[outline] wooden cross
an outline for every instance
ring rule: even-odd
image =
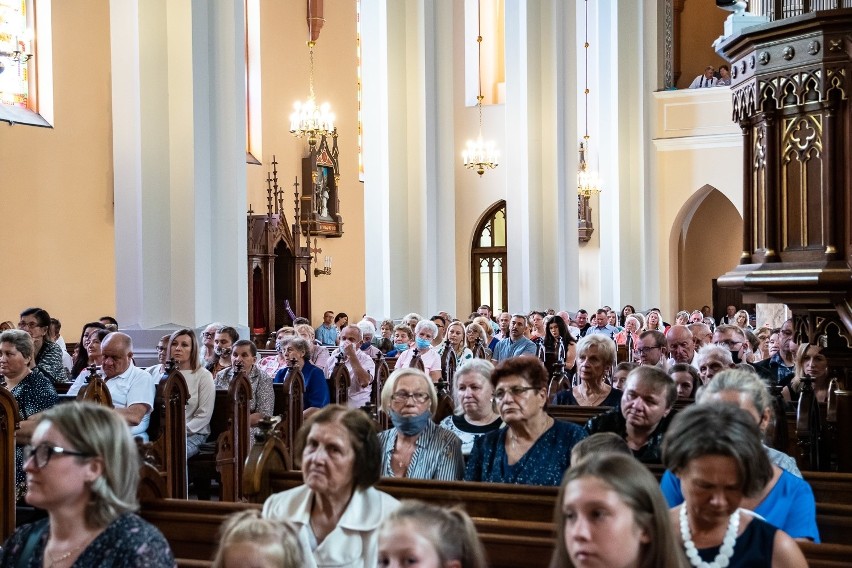
[[[315,264],[318,264],[318,254],[322,253],[322,249],[317,247],[318,242],[316,238],[314,238],[314,246],[308,250],[313,254]]]

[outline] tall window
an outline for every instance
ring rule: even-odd
[[[507,310],[506,221],[506,201],[500,201],[491,207],[481,218],[474,232],[471,257],[472,293],[473,311],[481,304],[488,304],[495,313]]]
[[[51,16],[52,0],[0,0],[0,121],[50,127],[54,122],[53,108],[52,45]]]
[[[32,25],[28,25],[28,19],[33,20],[26,0],[0,0],[0,104],[28,109],[29,93],[29,75],[32,50]]]

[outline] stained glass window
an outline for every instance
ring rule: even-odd
[[[29,7],[27,0],[0,0],[0,104],[28,108],[29,96],[29,70],[32,53],[32,28],[27,24]]]
[[[474,233],[472,252],[472,297],[474,311],[481,304],[490,305],[496,314],[507,309],[506,239],[506,206],[505,201],[500,201],[487,210],[480,219]]]

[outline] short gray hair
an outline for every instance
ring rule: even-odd
[[[8,342],[12,344],[19,353],[26,359],[32,359],[34,352],[34,344],[31,336],[23,330],[12,329],[4,331],[0,336],[0,343]]]
[[[752,402],[759,415],[763,416],[765,410],[772,408],[772,398],[764,383],[756,374],[746,371],[735,369],[720,371],[709,383],[701,388],[696,396],[696,403],[704,402],[711,395],[726,391],[741,393],[747,395]]]
[[[599,352],[604,358],[604,364],[611,366],[616,362],[616,345],[614,341],[605,335],[601,334],[587,334],[578,341],[575,354],[579,357],[584,354],[586,350],[593,346],[597,346]]]
[[[729,350],[719,345],[709,344],[700,348],[696,354],[695,365],[698,369],[707,359],[717,359],[728,365],[733,365],[733,361],[731,353]]]
[[[381,396],[381,407],[384,412],[389,412],[391,405],[391,397],[395,390],[395,383],[401,378],[407,376],[416,376],[422,379],[427,386],[426,387],[431,401],[430,410],[434,416],[437,409],[437,393],[434,385],[431,379],[427,376],[425,372],[415,367],[404,367],[395,370],[387,379],[382,389]]]
[[[415,335],[420,333],[421,330],[426,330],[432,333],[433,338],[437,336],[438,332],[437,326],[433,322],[429,320],[422,319],[415,325]]]
[[[491,384],[491,375],[495,367],[493,363],[486,359],[474,358],[466,361],[457,369],[453,377],[453,390],[456,400],[454,400],[455,410],[455,414],[463,414],[463,409],[459,403],[457,386],[459,379],[465,376],[475,376],[485,385],[489,388],[493,388]],[[496,404],[492,402],[492,408],[496,409]]]
[[[376,336],[376,329],[372,322],[367,320],[363,320],[358,322],[357,326],[361,333],[362,339],[366,335]]]

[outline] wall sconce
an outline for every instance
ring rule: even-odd
[[[324,268],[320,269],[321,268],[314,268],[314,273],[315,277],[323,275],[331,275],[332,256],[325,256],[324,261]]]
[[[15,44],[16,48],[12,53],[12,60],[20,64],[24,64],[35,56],[31,53],[28,53],[30,41],[26,36],[25,38],[15,37]]]

